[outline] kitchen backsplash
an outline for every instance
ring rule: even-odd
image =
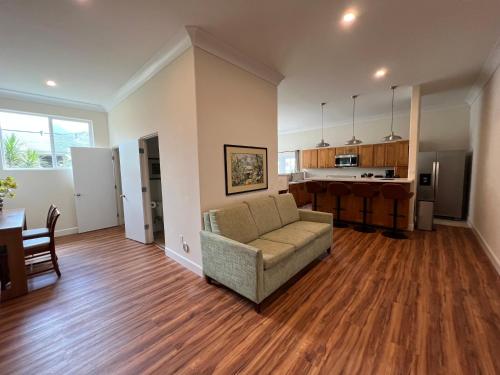
[[[306,169],[306,177],[315,177],[338,176],[354,176],[359,177],[365,173],[371,173],[374,175],[385,175],[385,170],[393,168],[359,168],[355,167],[353,168],[343,168],[321,169]]]

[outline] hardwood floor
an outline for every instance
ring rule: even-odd
[[[157,246],[146,246],[124,239],[120,229],[111,229],[66,238],[57,245],[62,278],[56,282],[54,274],[34,281],[40,288],[28,295],[0,306],[0,374],[110,374],[171,373],[194,374],[288,374],[373,374],[384,373],[407,374],[500,374],[500,280],[469,229],[439,226],[436,232],[414,232],[410,241],[395,241],[376,234],[361,234],[348,229],[335,229],[333,251],[293,285],[257,314],[250,303],[224,288],[209,285],[165,256]]]

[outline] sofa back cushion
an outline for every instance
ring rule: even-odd
[[[239,242],[246,243],[250,242],[258,238],[258,230],[253,218],[247,205],[242,203],[215,210],[210,210],[210,221],[212,232],[234,240]]]
[[[268,196],[264,197],[261,197],[246,201],[245,202],[248,206],[258,229],[258,234],[261,235],[272,231],[278,229],[282,227],[281,221],[274,199]]]
[[[281,220],[282,226],[284,226],[289,224],[300,220],[299,213],[295,200],[292,194],[289,193],[285,194],[276,194],[271,196],[274,200]]]

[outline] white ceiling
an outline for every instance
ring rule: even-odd
[[[348,122],[351,116],[351,95],[359,92],[358,113],[361,118],[387,113],[390,108],[390,84],[405,86],[397,91],[397,111],[408,109],[409,85],[422,84],[426,95],[423,102],[432,105],[453,105],[463,102],[470,86],[474,83],[489,53],[500,35],[500,0],[355,0],[351,1],[299,0],[92,0],[0,0],[0,89],[11,90],[102,105],[108,105],[118,90],[185,25],[197,25],[246,54],[281,72],[285,77],[279,87],[279,131],[315,128],[320,125],[320,102],[327,101],[326,126]],[[341,27],[339,21],[343,12],[354,7],[359,14],[358,20],[348,29]],[[377,81],[372,78],[373,72],[382,65],[390,70],[386,78]],[[43,82],[51,78],[59,84],[56,88],[46,87]]]

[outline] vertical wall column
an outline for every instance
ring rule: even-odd
[[[414,230],[414,221],[416,205],[416,190],[417,185],[416,180],[417,176],[419,144],[420,134],[421,101],[421,90],[420,86],[412,86],[410,119],[409,140],[409,155],[408,178],[413,180],[411,186],[411,190],[415,193],[414,197],[410,200],[409,219],[409,230]]]

